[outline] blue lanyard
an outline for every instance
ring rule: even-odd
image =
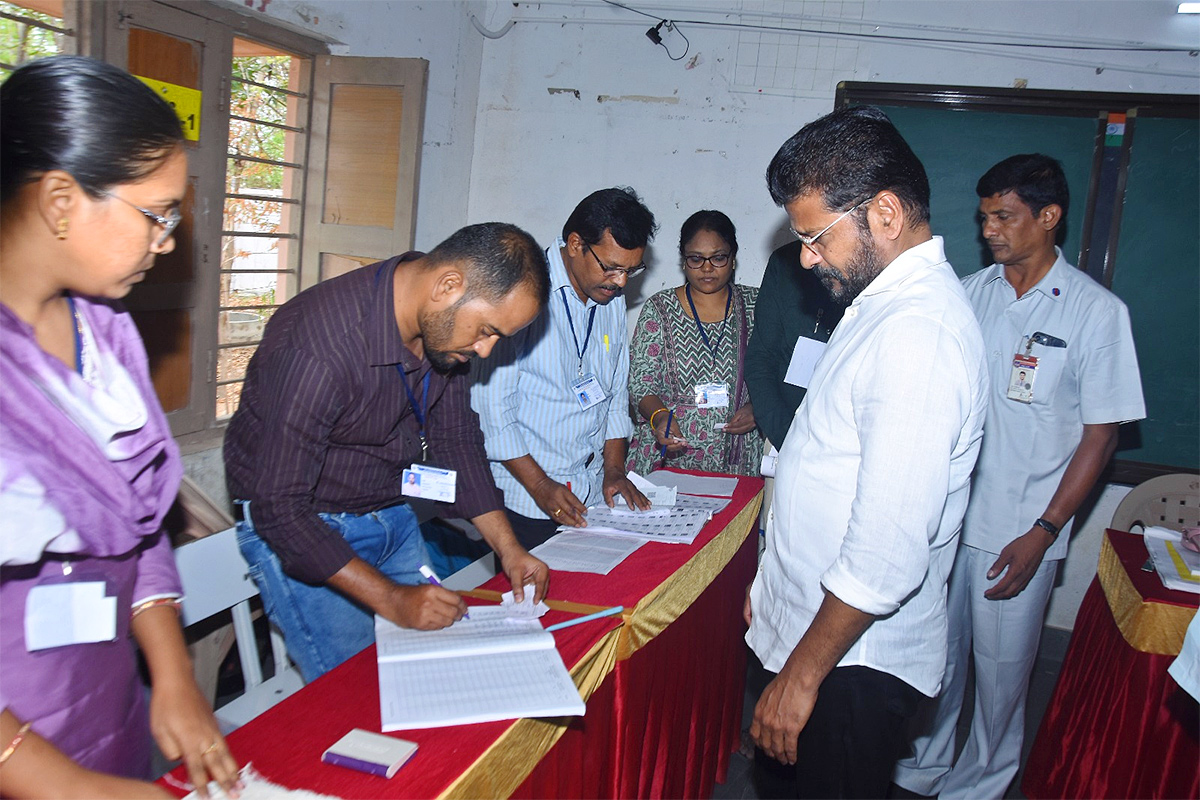
[[[68,295],[67,300],[73,326],[76,358],[76,369],[78,373],[82,375],[84,371],[83,356],[83,348],[81,328],[81,324],[74,300],[72,296]]]
[[[583,360],[589,343],[595,315],[598,306],[594,305],[589,309],[588,323],[582,348],[580,346],[578,338],[574,328],[570,310],[566,295],[566,291],[567,287],[563,286],[561,296],[568,319],[579,361],[578,373],[581,378],[583,375]]]
[[[728,293],[724,316],[718,337],[715,345],[710,342],[701,322],[691,294],[690,284],[685,284],[685,294],[700,335],[705,345],[713,355],[715,359],[726,331],[732,300],[733,292],[731,284],[727,284]]]
[[[419,408],[414,394],[408,384],[402,367],[397,363],[396,368],[400,375],[414,415],[418,423],[420,444],[422,452],[421,461],[425,463],[428,459],[428,447],[425,427],[428,404],[428,393],[432,372],[427,370],[423,380],[422,402]]]

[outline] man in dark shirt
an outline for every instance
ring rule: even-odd
[[[835,302],[815,274],[800,265],[801,242],[792,242],[776,249],[769,259],[762,281],[755,313],[755,327],[746,351],[745,377],[754,407],[756,423],[764,436],[778,449],[781,445],[807,389],[784,381],[799,336],[825,343],[842,317],[844,307]]]
[[[282,629],[290,655],[309,682],[374,642],[373,613],[409,628],[434,629],[448,626],[466,611],[459,595],[426,582],[418,570],[428,562],[415,514],[404,501],[402,472],[409,467],[452,470],[443,516],[470,518],[497,555],[519,601],[526,583],[536,584],[536,600],[544,597],[549,569],[516,542],[490,472],[477,417],[470,406],[465,365],[474,357],[487,358],[497,342],[527,327],[546,303],[550,278],[540,246],[523,230],[500,222],[465,227],[427,254],[411,252],[324,282],[298,295],[276,311],[248,368],[241,399],[226,436],[225,458],[230,494],[244,503],[238,538],[272,622]],[[431,497],[430,474],[424,474],[422,492]]]

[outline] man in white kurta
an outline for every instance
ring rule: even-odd
[[[758,702],[751,733],[765,754],[795,766],[799,796],[884,796],[906,725],[921,696],[933,697],[940,688],[946,653],[946,589],[982,432],[987,390],[982,338],[962,288],[928,222],[928,184],[919,161],[878,109],[842,109],[807,126],[777,154],[767,175],[774,199],[786,208],[794,231],[805,245],[801,259],[848,308],[828,343],[779,454],[773,526],[747,605],[747,641],[768,671],[778,673]],[[875,173],[854,175],[863,161],[873,162]]]
[[[1053,241],[1068,204],[1067,182],[1057,161],[1037,154],[1013,156],[990,169],[978,183],[983,235],[998,262],[964,279],[964,287],[979,320],[986,343],[991,395],[983,442],[963,530],[962,543],[950,581],[950,645],[946,685],[928,720],[918,720],[914,755],[898,764],[895,783],[915,793],[957,798],[1002,798],[1019,768],[1025,721],[1025,702],[1046,609],[1059,564],[1066,554],[1072,518],[1116,448],[1119,422],[1143,418],[1145,412],[1128,311],[1122,301],[1066,261]],[[955,734],[972,655],[976,673],[974,710],[969,738],[958,760],[954,760]]]

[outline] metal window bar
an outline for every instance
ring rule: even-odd
[[[239,153],[235,151],[227,153],[227,158],[240,161],[246,161],[290,168],[300,169],[304,169],[304,165],[299,163],[288,162],[262,158]]]
[[[243,117],[238,115],[230,114],[229,119],[248,123],[262,125],[295,133],[302,134],[306,134],[308,130],[304,127],[298,127],[256,118]]]
[[[53,32],[73,37],[77,34],[74,29],[57,26],[32,18],[0,11],[0,17],[31,26],[47,30]]]
[[[275,197],[264,195],[255,195],[240,193],[225,193],[225,199],[239,199],[253,201],[270,202],[274,202],[298,205],[302,202],[296,198]]]
[[[233,76],[231,81],[249,86],[253,86],[267,90],[281,93],[285,95],[303,99],[307,99],[308,95],[304,93],[243,78]]]
[[[257,231],[238,231],[222,230],[222,236],[231,237],[266,238],[271,238],[295,240],[299,239],[299,235],[294,233],[277,233]],[[279,270],[273,270],[270,272],[275,272]]]

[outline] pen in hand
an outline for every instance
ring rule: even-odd
[[[444,588],[441,582],[429,566],[422,564],[419,568],[419,572],[433,585]],[[469,619],[469,613],[464,612],[463,619]]]
[[[660,454],[660,458],[665,459],[667,454],[667,448],[668,446],[665,442],[671,438],[670,433],[671,426],[674,414],[674,409],[669,409],[666,425],[663,436],[664,442],[661,447]]]

